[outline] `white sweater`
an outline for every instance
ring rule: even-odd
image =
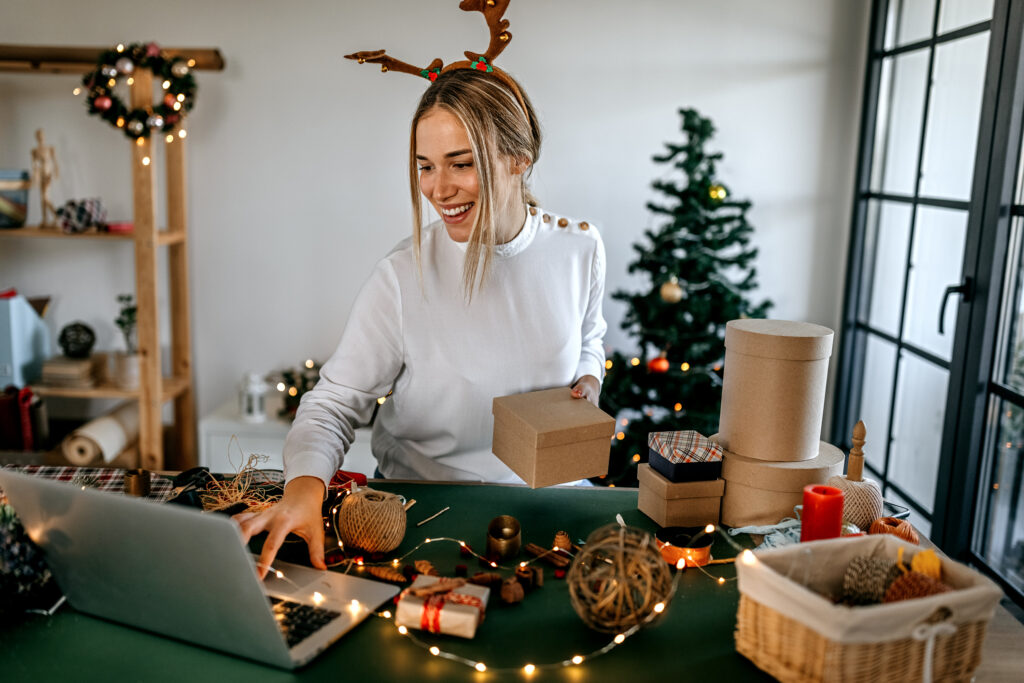
[[[585,374],[603,378],[605,357],[602,340],[607,328],[602,312],[605,277],[605,251],[596,227],[572,219],[560,227],[560,216],[532,209],[520,233],[509,243],[497,246],[486,280],[467,305],[462,284],[465,245],[452,241],[440,221],[426,227],[422,235],[422,288],[418,276],[411,238],[405,239],[377,265],[357,297],[337,349],[322,368],[317,386],[304,395],[284,447],[286,479],[313,475],[327,482],[339,466],[353,439],[355,427],[368,425],[379,397],[394,392],[379,409],[373,428],[371,449],[385,478],[449,481],[521,482],[519,478],[491,453],[493,397],[572,384]]]

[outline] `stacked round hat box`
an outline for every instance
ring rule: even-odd
[[[723,447],[722,477],[726,481],[721,510],[721,523],[730,527],[777,524],[782,518],[794,516],[794,506],[801,504],[803,487],[810,484],[820,484],[843,472],[844,456],[842,451],[820,439],[828,370],[834,335],[832,330],[812,323],[743,318],[727,323],[725,342],[725,370],[719,432],[711,438]]]

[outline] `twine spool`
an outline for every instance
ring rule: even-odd
[[[352,546],[370,552],[390,552],[400,545],[404,537],[406,525],[406,513],[399,496],[386,492],[365,488],[345,496],[339,512],[339,537],[346,546]]]
[[[863,531],[868,531],[873,521],[881,517],[883,509],[883,499],[878,483],[872,480],[853,481],[841,475],[835,475],[828,480],[828,485],[843,490],[844,496],[843,517],[846,521],[856,525]]]
[[[951,587],[922,573],[914,571],[910,571],[903,574],[895,580],[885,593],[884,602],[888,603],[910,599],[919,598],[951,591]]]
[[[853,559],[848,566],[843,578],[843,586],[841,599],[843,603],[851,605],[865,605],[881,603],[889,586],[901,573],[899,568],[894,561],[881,558],[866,556],[858,556]]]
[[[869,534],[881,534],[885,533],[894,535],[912,544],[918,545],[920,541],[918,534],[911,524],[907,521],[891,517],[881,517],[872,522],[869,529]]]
[[[863,466],[864,462],[863,447],[865,443],[866,429],[863,421],[858,421],[853,430],[852,439],[853,447],[850,452],[846,476],[837,475],[830,478],[827,484],[843,491],[844,495],[843,517],[847,521],[856,525],[863,531],[867,531],[873,521],[881,517],[883,513],[883,498],[878,484],[872,480],[863,478]]]
[[[672,585],[670,571],[656,547],[653,536],[640,529],[611,524],[594,531],[587,539],[585,547],[575,558],[566,578],[573,607],[587,626],[594,630],[606,633],[620,633],[633,626],[645,624],[659,602],[665,607],[671,597]]]

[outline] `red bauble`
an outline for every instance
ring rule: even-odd
[[[96,110],[101,111],[107,111],[112,105],[112,99],[106,95],[97,97],[93,101],[93,106]]]
[[[669,370],[670,364],[667,358],[663,355],[662,355],[649,361],[647,367],[650,372],[660,373],[664,373]]]
[[[155,42],[151,42],[146,45],[146,57],[157,57],[160,53],[160,48]]]
[[[177,101],[176,96],[170,93],[166,93],[163,99],[164,104],[168,107],[173,107],[174,103]]]

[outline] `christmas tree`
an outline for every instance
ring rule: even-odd
[[[651,185],[664,196],[660,203],[647,203],[648,210],[665,220],[659,229],[644,231],[645,238],[633,246],[637,258],[629,265],[629,273],[646,273],[649,285],[638,292],[616,291],[612,297],[629,305],[621,326],[638,345],[634,354],[613,353],[606,363],[607,372],[601,396],[601,408],[618,418],[608,475],[600,484],[636,485],[636,465],[647,460],[649,432],[693,429],[707,436],[717,431],[720,410],[725,327],[728,321],[744,317],[764,317],[772,304],[768,300],[755,304],[749,299],[756,286],[756,270],[751,265],[758,251],[748,245],[753,228],[747,221],[750,201],[732,199],[729,190],[717,176],[716,165],[723,155],[705,150],[715,130],[711,122],[692,109],[681,109],[683,143],[666,143],[667,151],[653,160],[671,167],[669,174]]]

